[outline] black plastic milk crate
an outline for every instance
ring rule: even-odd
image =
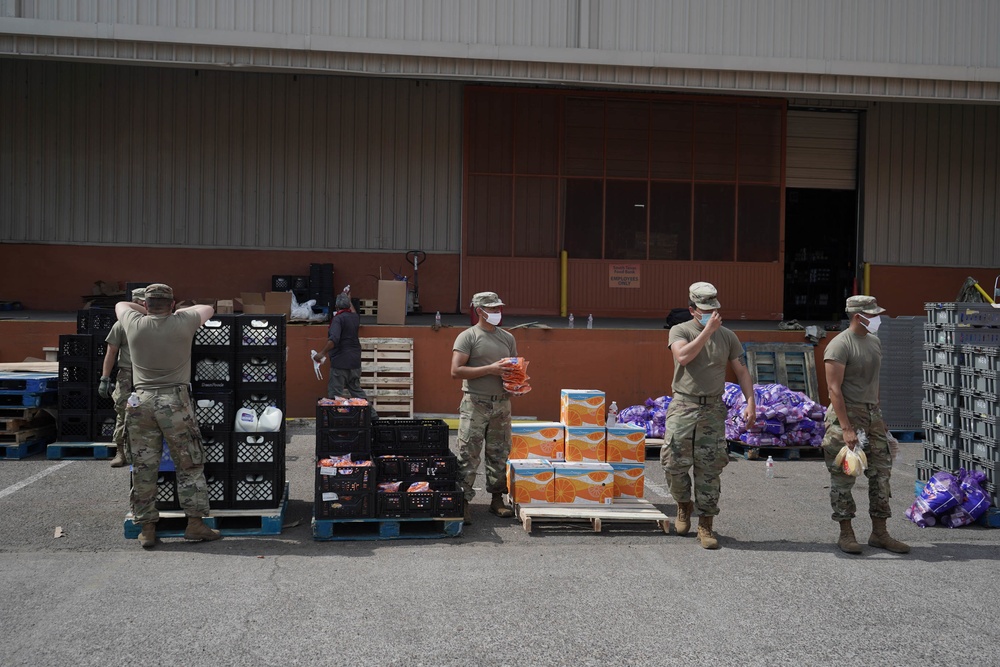
[[[283,275],[272,275],[271,291],[284,292],[299,290],[308,290],[310,283],[309,276]]]
[[[342,494],[331,492],[321,493],[317,491],[314,506],[314,514],[317,519],[373,518],[375,505],[375,494],[368,492],[364,493]]]
[[[316,415],[316,431],[332,428],[336,429],[347,428],[369,428],[371,424],[371,411],[370,406],[344,405],[323,405],[317,404]]]
[[[191,383],[195,392],[202,393],[230,393],[236,388],[236,363],[234,357],[219,355],[214,352],[205,352],[194,350],[191,357]]]
[[[58,440],[66,442],[88,442],[92,441],[92,414],[88,411],[75,411],[59,410],[57,422],[58,430]]]
[[[316,430],[316,453],[321,454],[342,454],[346,453],[367,454],[371,453],[371,430],[367,428],[324,428]]]
[[[228,314],[222,314],[214,316],[198,329],[193,340],[192,348],[194,353],[213,353],[219,356],[231,357],[235,355],[237,347],[237,326],[236,315]]]
[[[372,461],[359,457],[350,457],[355,464],[332,466],[323,464],[326,459],[320,459],[316,465],[316,489],[317,493],[333,492],[346,494],[353,493],[367,493],[375,490],[376,469]]]
[[[156,486],[155,505],[158,510],[175,510],[180,509],[176,475],[176,471],[158,471],[157,475]]]
[[[72,411],[90,411],[92,404],[92,398],[95,394],[93,386],[81,384],[77,385],[66,385],[60,384],[58,388],[57,403],[57,409],[61,411],[65,410]]]
[[[232,473],[230,477],[230,495],[231,509],[252,509],[275,508],[281,504],[284,490],[284,467],[275,467],[244,470]]]
[[[210,507],[212,509],[227,509],[231,508],[231,496],[232,490],[230,484],[230,472],[225,465],[206,463],[204,469],[204,473]]]
[[[239,389],[236,393],[235,410],[245,408],[254,410],[259,418],[267,407],[275,407],[285,413],[286,396],[285,387],[280,388],[258,389]]]
[[[269,467],[283,467],[285,463],[284,454],[284,435],[279,432],[264,432],[254,433],[234,432],[232,438],[229,453],[230,466],[233,471]]]
[[[94,335],[92,343],[92,355],[95,367],[100,371],[108,348],[108,344],[105,340],[105,335]]]
[[[410,482],[403,482],[398,492],[378,491],[378,516],[388,518],[435,518],[462,517],[464,513],[464,495],[454,481],[430,481],[430,491],[411,492],[407,490]]]
[[[103,339],[113,326],[117,319],[114,309],[108,309],[96,308],[94,309],[79,310],[77,313],[77,334],[89,334],[98,335]]]
[[[91,401],[91,408],[96,411],[115,410],[115,403],[113,395],[109,395],[107,398],[101,397],[97,391],[97,386],[94,385]],[[112,378],[111,385],[112,392],[114,390],[115,384],[115,380]]]
[[[205,465],[211,465],[226,466],[227,470],[231,465],[230,452],[230,447],[231,439],[237,435],[227,432],[220,432],[202,430],[202,443],[205,456]]]
[[[379,481],[394,480],[427,480],[431,479],[446,480],[454,480],[457,469],[457,458],[454,454],[421,456],[391,455],[379,456],[376,460]]]
[[[61,362],[85,362],[90,363],[92,359],[93,343],[94,337],[89,334],[65,334],[59,336],[58,360]]]
[[[252,353],[258,351],[285,351],[285,315],[269,314],[243,314],[236,317],[237,327],[237,345],[239,353]]]
[[[111,442],[113,439],[114,431],[117,417],[117,413],[113,410],[98,410],[94,411],[92,419],[92,439],[96,442]]]
[[[235,417],[232,396],[223,394],[195,394],[192,398],[193,405],[197,422],[204,432],[205,429],[215,432],[221,431],[226,432],[231,432]]]
[[[262,351],[238,354],[236,360],[236,376],[238,389],[243,392],[256,389],[272,389],[285,388],[285,351]]]
[[[446,421],[438,419],[378,419],[373,426],[372,449],[376,455],[391,454],[449,454],[449,430]]]

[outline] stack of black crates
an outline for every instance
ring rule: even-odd
[[[193,341],[191,365],[192,400],[205,451],[205,475],[212,509],[258,509],[278,507],[284,495],[285,469],[286,348],[284,315],[225,315],[216,315],[198,330]],[[242,432],[235,429],[236,416],[241,408],[253,409],[259,417],[268,406],[282,411],[281,430],[269,432]],[[176,473],[161,467],[158,483],[157,507],[161,509],[177,509]]]
[[[923,424],[926,434],[923,460],[917,462],[918,481],[926,481],[936,471],[961,469],[984,472],[987,477],[987,489],[996,507],[1000,502],[997,489],[1000,478],[1000,443],[996,425],[1000,416],[997,382],[1000,339],[1000,311],[982,303],[925,303],[927,321],[924,326],[923,405]]]
[[[331,312],[334,305],[334,289],[333,285],[334,271],[334,267],[332,263],[310,263],[309,288],[309,299],[315,299],[316,306],[328,308]]]
[[[59,374],[57,406],[58,412],[58,440],[62,442],[111,442],[116,417],[113,398],[100,398],[98,391],[106,349],[105,339],[116,320],[115,311],[108,309],[90,309],[77,311],[77,334],[60,335],[58,352]],[[111,376],[113,382],[117,370],[115,366]]]
[[[371,422],[369,406],[335,405],[318,405],[316,417],[316,488],[314,514],[316,520],[461,518],[464,514],[464,497],[457,483],[457,459],[449,450],[448,425],[441,419],[379,419]],[[324,464],[330,457],[348,457],[353,464],[333,466]],[[412,492],[408,489],[415,483],[427,483],[427,491]],[[379,490],[381,484],[398,482],[398,490]]]

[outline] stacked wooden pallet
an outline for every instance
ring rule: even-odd
[[[413,375],[414,369],[413,338],[362,338],[361,342],[362,352],[362,368],[361,385],[380,417],[413,418]]]

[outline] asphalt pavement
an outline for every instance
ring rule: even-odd
[[[773,479],[766,478],[763,462],[733,459],[723,474],[722,512],[715,523],[723,548],[709,553],[691,536],[664,535],[654,524],[606,524],[599,535],[583,524],[536,524],[529,535],[517,521],[490,516],[482,491],[474,501],[474,523],[455,538],[332,542],[311,539],[314,434],[302,426],[291,428],[286,460],[291,494],[281,535],[227,538],[210,544],[167,539],[149,552],[123,536],[129,471],[111,469],[106,461],[49,461],[39,456],[0,464],[0,665],[376,665],[380,666],[671,665],[831,665],[1000,664],[996,635],[1000,582],[1000,528],[918,528],[902,516],[913,499],[914,461],[923,457],[920,443],[905,443],[894,468],[891,533],[914,546],[911,555],[896,555],[867,547],[860,557],[836,550],[837,524],[830,520],[827,474],[821,460],[778,461]],[[646,497],[672,518],[675,511],[658,462],[648,461]],[[854,525],[862,543],[869,533],[865,479],[854,490],[861,516]]]

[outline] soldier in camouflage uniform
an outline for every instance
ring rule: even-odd
[[[132,459],[128,451],[127,431],[125,426],[126,402],[133,390],[131,358],[127,343],[121,323],[116,321],[105,340],[107,347],[102,369],[98,393],[103,398],[113,397],[116,419],[112,440],[116,446],[116,454],[110,465],[114,468],[122,467]],[[145,305],[145,287],[132,290],[132,301],[140,305]],[[114,390],[110,392],[111,373],[116,363],[118,367]]]
[[[513,517],[513,510],[504,504],[502,495],[507,492],[505,468],[511,445],[511,412],[509,395],[503,388],[501,359],[517,356],[516,343],[513,335],[499,327],[503,303],[494,292],[483,292],[473,295],[472,305],[479,318],[478,323],[459,334],[453,346],[451,373],[452,379],[462,379],[464,395],[459,408],[460,417],[458,436],[459,475],[466,499],[465,524],[471,523],[471,501],[475,495],[474,486],[477,470],[485,447],[486,490],[493,495],[489,511],[501,517]]]
[[[845,444],[852,450],[859,445],[858,431],[863,430],[869,439],[866,451],[868,467],[864,474],[869,480],[869,513],[874,527],[867,544],[896,553],[909,553],[909,546],[891,537],[886,530],[886,521],[891,516],[889,483],[892,467],[892,458],[887,439],[887,431],[879,406],[879,377],[881,362],[881,343],[875,335],[880,325],[880,314],[884,311],[873,296],[857,295],[847,299],[846,312],[851,318],[849,327],[829,342],[824,353],[824,364],[831,405],[826,414],[826,433],[823,441],[824,457],[831,476],[830,493],[833,519],[841,524],[837,545],[844,553],[861,554],[863,549],[857,542],[852,525],[856,510],[852,492],[856,478],[845,473],[834,461]]]
[[[689,310],[693,319],[670,328],[669,344],[674,360],[673,397],[666,414],[664,444],[661,450],[661,459],[671,494],[679,507],[674,527],[678,535],[687,535],[693,508],[697,507],[699,514],[698,539],[703,548],[716,550],[720,546],[713,528],[714,517],[718,515],[722,469],[729,463],[725,435],[726,405],[722,402],[727,364],[732,368],[746,399],[745,415],[749,424],[755,417],[756,408],[752,382],[739,339],[731,330],[722,326],[716,287],[704,281],[689,286]],[[688,472],[693,469],[694,500],[692,504],[692,482]]]
[[[130,498],[134,522],[141,525],[140,546],[151,549],[156,543],[155,529],[159,516],[155,505],[159,465],[165,440],[176,469],[178,500],[188,519],[184,537],[191,540],[216,540],[221,535],[204,524],[203,517],[209,514],[208,492],[203,469],[205,456],[189,392],[192,341],[198,328],[214,315],[214,308],[206,305],[195,305],[172,312],[174,304],[172,288],[163,284],[153,284],[146,287],[146,308],[129,302],[117,303],[116,313],[125,333],[132,360],[135,395],[127,400],[127,421],[133,468],[133,486]]]

